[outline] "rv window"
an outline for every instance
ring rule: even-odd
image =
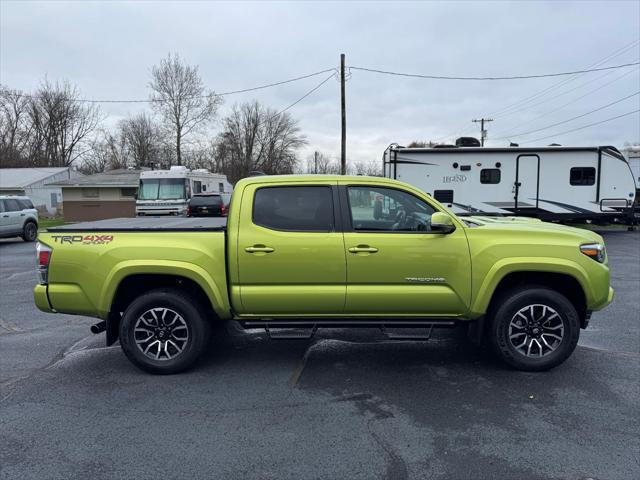
[[[587,186],[595,184],[596,173],[596,169],[593,167],[574,167],[570,169],[570,184],[573,185]]]
[[[434,192],[433,197],[437,200],[442,203],[449,204],[453,203],[454,195],[454,194],[453,190],[434,190]]]
[[[201,182],[199,181],[194,181],[193,184],[193,193],[196,194],[201,193],[202,189]]]
[[[501,177],[501,170],[497,169],[482,169],[480,172],[480,182],[483,184],[496,184],[500,183]]]
[[[224,187],[223,183],[219,183],[219,192],[224,192]]]

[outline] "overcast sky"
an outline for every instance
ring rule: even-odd
[[[619,53],[598,66],[636,62],[640,56],[640,1],[576,2],[320,2],[117,2],[0,1],[0,82],[8,87],[26,90],[34,89],[46,74],[50,80],[67,79],[77,85],[88,99],[147,99],[150,67],[170,52],[177,52],[189,63],[197,65],[206,84],[219,93],[274,82],[338,66],[340,53],[345,53],[348,65],[411,73],[457,76],[510,76],[581,70]],[[352,70],[347,86],[347,143],[349,161],[378,161],[384,149],[392,142],[406,144],[413,140],[453,140],[461,134],[479,136],[479,128],[471,119],[491,116],[488,145],[509,145],[506,137],[523,145],[544,145],[555,141],[564,145],[611,144],[622,147],[624,142],[640,141],[640,113],[564,135],[558,133],[640,109],[639,95],[578,119],[519,138],[516,134],[540,129],[606,105],[640,90],[638,66],[568,77],[529,80],[469,82],[413,79]],[[333,79],[290,110],[310,142],[301,156],[305,158],[314,149],[338,156],[340,149],[339,83]],[[286,107],[326,78],[326,74],[287,85],[226,98],[221,114],[235,102],[256,99],[277,110]],[[100,106],[110,122],[146,108],[142,105],[108,104]],[[521,104],[516,103],[547,89],[546,93]]]

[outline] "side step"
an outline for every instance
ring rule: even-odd
[[[319,328],[377,328],[390,340],[403,340],[426,341],[431,337],[434,328],[453,328],[456,324],[456,320],[419,320],[407,319],[391,320],[367,319],[357,320],[307,319],[299,320],[295,319],[277,320],[253,320],[239,321],[240,326],[245,329],[263,328],[269,337],[274,340],[309,339],[313,338]],[[424,330],[426,334],[420,335],[406,334],[392,332],[397,328],[404,329],[417,329]],[[281,330],[287,330],[286,334]]]

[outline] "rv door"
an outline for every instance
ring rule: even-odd
[[[514,185],[514,190],[515,208],[518,213],[522,210],[538,209],[539,177],[540,159],[538,155],[518,155],[516,162],[516,177]]]

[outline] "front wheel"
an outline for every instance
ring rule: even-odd
[[[158,289],[143,295],[132,302],[126,310],[120,322],[119,335],[122,349],[130,361],[142,369],[151,373],[162,374],[178,373],[192,366],[204,350],[209,339],[209,325],[197,303],[181,292],[173,289]]]
[[[543,287],[531,286],[512,290],[500,298],[490,314],[491,322],[489,330],[490,342],[496,355],[514,368],[526,371],[541,371],[550,369],[564,362],[575,350],[579,338],[580,322],[575,307],[566,297],[559,293]]]

